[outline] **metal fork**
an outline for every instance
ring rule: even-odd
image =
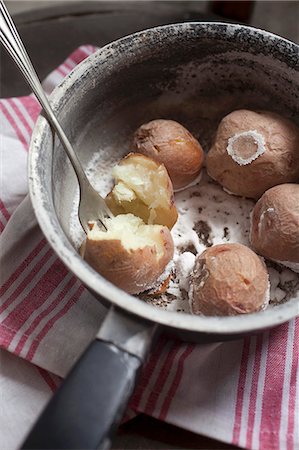
[[[107,206],[104,200],[91,185],[73,148],[58,121],[50,105],[24,46],[13,21],[3,1],[0,0],[0,41],[6,49],[18,67],[40,103],[47,118],[55,130],[62,143],[75,171],[78,180],[80,191],[80,195],[78,213],[79,220],[86,234],[89,230],[88,221],[100,221],[105,228],[105,218],[109,217],[113,217],[113,215]]]

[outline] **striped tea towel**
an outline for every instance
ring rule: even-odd
[[[155,347],[131,401],[127,417],[134,412],[142,412],[193,431],[245,448],[267,450],[294,450],[299,448],[299,383],[298,366],[299,344],[299,318],[256,337],[232,342],[202,345],[192,345],[162,338],[159,344]],[[27,193],[26,164],[28,146],[33,126],[41,108],[33,96],[0,100],[2,173],[1,178],[0,219],[1,268],[0,341],[1,347],[51,372],[49,379],[55,388],[58,382],[52,375],[64,376],[97,332],[106,311],[56,257],[38,228]],[[81,46],[56,70],[48,76],[43,85],[47,93],[78,63],[96,49],[90,46]]]

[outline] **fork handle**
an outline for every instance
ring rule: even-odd
[[[0,0],[0,41],[6,49],[19,68],[25,79],[32,89],[43,109],[49,121],[52,125],[60,139],[72,164],[80,184],[85,183],[89,183],[79,160],[55,115],[44,92],[38,77],[27,53],[13,21],[3,1],[4,0]]]

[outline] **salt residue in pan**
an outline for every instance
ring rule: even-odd
[[[268,274],[268,287],[265,295],[264,302],[261,308],[261,310],[263,310],[267,309],[268,306],[270,301],[270,294],[271,290],[270,279],[269,272]]]
[[[179,214],[178,220],[172,231],[175,247],[174,260],[168,266],[152,291],[156,289],[172,272],[172,277],[166,292],[154,297],[151,292],[146,292],[140,295],[141,300],[156,307],[171,311],[190,313],[188,297],[188,288],[190,284],[190,277],[194,264],[196,254],[201,253],[210,246],[223,243],[239,243],[249,246],[250,216],[254,204],[252,200],[230,195],[226,192],[203,171],[201,179],[197,184],[175,193],[175,201]],[[285,301],[295,296],[299,289],[299,275],[292,271],[269,261],[265,261],[268,267],[270,283],[270,304],[274,305]],[[88,178],[103,197],[111,190],[113,183],[111,169],[116,162],[116,158],[103,160],[103,155],[97,153],[88,164],[86,171]],[[85,236],[77,217],[77,207],[79,196],[77,191],[71,218],[71,236],[78,249]]]
[[[108,151],[103,152],[99,151],[95,153],[85,169],[86,174],[93,187],[104,197],[109,193],[113,185],[113,179],[111,173],[111,168],[115,165],[119,158],[115,157],[115,153],[112,148],[111,151],[104,149]],[[76,248],[79,248],[85,237],[85,234],[78,219],[79,187],[76,191],[74,198],[70,221],[70,236]]]
[[[272,262],[266,261],[268,267],[268,271],[270,279],[270,304],[275,305],[286,301],[298,295],[299,291],[299,275],[293,271],[289,269]]]
[[[228,139],[227,152],[235,162],[236,162],[240,165],[248,165],[256,159],[265,152],[266,148],[265,147],[265,141],[263,136],[255,130],[251,130],[244,132],[238,133]],[[251,149],[250,154],[247,158],[245,158],[238,154],[238,149],[235,148],[235,144],[241,145],[243,150],[246,148],[246,141],[249,141],[251,147],[253,142],[256,146],[256,150],[253,154]]]
[[[188,292],[190,284],[190,274],[193,268],[196,254],[201,253],[210,246],[223,243],[239,243],[249,246],[250,215],[255,203],[249,199],[229,195],[204,172],[201,181],[197,184],[175,194],[175,201],[179,214],[178,220],[172,231],[175,247],[173,276],[168,288],[164,293],[155,297],[142,295],[142,299],[155,306],[171,311],[190,313],[188,298]],[[299,275],[288,269],[284,269],[270,262],[265,261],[268,267],[270,284],[270,305],[283,302],[295,296],[299,290]]]
[[[287,267],[293,271],[297,273],[299,273],[299,263],[292,262],[286,261],[278,261],[278,263],[282,265]]]
[[[218,58],[215,54],[198,68],[197,64],[185,66],[177,75],[176,83],[170,82],[167,88],[164,80],[160,88],[164,93],[144,107],[135,109],[133,114],[131,105],[127,112],[129,120],[134,121],[138,116],[138,123],[143,123],[154,117],[172,118],[183,123],[200,142],[205,150],[209,149],[219,122],[225,115],[237,108],[258,109],[262,104],[264,110],[279,108],[279,113],[290,117],[295,107],[289,101],[294,98],[288,91],[288,87],[279,93],[279,100],[275,102],[277,91],[275,77],[270,76],[261,84],[268,89],[257,89],[253,92],[251,85],[260,86],[260,73],[254,64],[250,64],[246,69],[250,75],[250,86],[231,86],[231,80],[243,79],[244,68],[239,62],[240,54],[232,52],[223,59],[223,55]],[[189,312],[187,287],[189,283],[191,256],[201,252],[213,244],[238,242],[249,246],[250,214],[254,205],[253,201],[225,193],[219,185],[204,173],[202,179],[194,185],[175,193],[175,200],[179,213],[179,219],[172,231],[175,247],[173,277],[166,292],[154,298],[144,293],[141,297],[148,303],[167,310]],[[113,149],[97,153],[89,165],[91,180],[101,194],[105,195],[112,186],[111,170],[114,164],[122,156],[115,150],[120,148],[129,153],[130,146],[121,141],[128,138],[128,130],[121,127],[115,133],[118,137]],[[270,305],[285,301],[299,294],[299,275],[290,270],[266,261],[269,270],[271,290],[270,295]],[[78,194],[72,216],[72,238],[78,247],[84,236],[77,218]],[[259,64],[273,64],[272,58],[262,55],[254,56],[248,55]],[[219,85],[233,87],[219,90]],[[228,71],[227,56],[231,61]],[[126,114],[121,110],[122,117]],[[123,134],[119,137],[120,129]],[[274,69],[278,73],[280,68]],[[284,280],[289,277],[289,281]]]

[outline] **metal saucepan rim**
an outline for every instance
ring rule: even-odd
[[[50,132],[50,128],[46,120],[40,115],[34,128],[30,146],[28,170],[29,178],[29,191],[34,210],[39,224],[49,243],[62,261],[86,286],[99,295],[128,312],[169,327],[187,331],[218,334],[236,334],[256,331],[278,325],[294,317],[299,314],[299,307],[298,300],[294,299],[283,304],[262,312],[231,317],[205,317],[166,311],[155,308],[124,292],[113,285],[98,274],[86,263],[80,257],[70,243],[59,224],[56,216],[52,215],[51,211],[52,205],[48,204],[45,187],[41,184],[38,175],[38,155],[45,135]],[[100,59],[104,62],[106,57],[111,55],[111,51],[115,45],[124,44],[129,38],[131,47],[133,40],[145,34],[166,30],[180,31],[198,27],[207,29],[212,33],[213,26],[222,27],[226,33],[233,33],[238,30],[247,31],[258,36],[262,33],[272,40],[280,43],[284,41],[294,54],[298,56],[298,46],[291,42],[270,33],[250,27],[217,22],[193,22],[163,26],[139,32],[129,36],[107,45],[83,61],[68,75],[54,91],[50,98],[54,111],[58,112],[63,102],[63,97],[77,79],[81,77],[90,66]]]

